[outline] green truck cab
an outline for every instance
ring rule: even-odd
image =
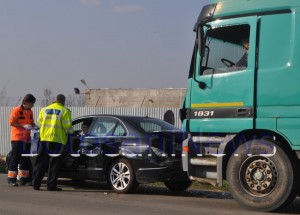
[[[299,174],[300,160],[300,1],[290,0],[212,0],[210,5],[204,6],[195,25],[196,39],[187,84],[187,89],[181,108],[181,118],[184,130],[188,133],[188,137],[183,143],[183,157],[182,161],[183,169],[188,172],[190,179],[202,182],[207,182],[221,186],[225,179],[228,183],[230,191],[237,202],[248,209],[260,211],[273,211],[282,209],[291,203],[300,192],[300,178]]]

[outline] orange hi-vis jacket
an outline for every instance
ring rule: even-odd
[[[13,109],[10,115],[9,122],[10,126],[14,122],[24,125],[27,124],[33,125],[34,123],[33,114],[32,110],[25,110],[22,106],[18,106]],[[20,127],[11,126],[11,137],[11,141],[21,141],[30,142],[31,140],[30,131]]]

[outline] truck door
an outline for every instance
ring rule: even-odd
[[[255,60],[257,25],[257,16],[236,18],[222,20],[216,20],[204,26],[205,44],[201,57],[198,50],[196,54],[194,79],[191,83],[191,94],[190,129],[195,132],[237,132],[246,129],[253,128],[255,100],[255,70],[256,60]]]

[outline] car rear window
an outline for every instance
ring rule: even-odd
[[[158,119],[148,118],[133,118],[129,120],[136,124],[134,125],[139,127],[143,130],[148,133],[159,132],[164,131],[168,131],[179,130],[179,129],[172,125],[164,121]]]

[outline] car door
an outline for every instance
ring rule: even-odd
[[[100,177],[100,172],[104,172],[104,162],[107,157],[113,157],[119,155],[119,147],[122,140],[122,134],[125,130],[119,126],[119,122],[116,118],[110,117],[97,117],[97,118],[90,128],[88,133],[81,141],[80,146],[81,152],[85,158],[86,167],[89,171],[88,175],[95,177]]]
[[[62,168],[62,170],[71,171],[78,169],[79,166],[84,169],[86,165],[85,164],[85,160],[81,155],[79,148],[82,140],[83,135],[82,130],[82,126],[83,124],[87,124],[92,125],[95,118],[93,117],[87,117],[83,118],[79,118],[72,121],[72,125],[74,132],[73,134],[68,134],[68,138],[66,146],[66,151]]]
[[[237,132],[244,129],[248,129],[253,127],[254,112],[255,84],[255,55],[257,23],[257,16],[250,17],[236,18],[224,20],[220,20],[209,23],[205,28],[205,53],[201,58],[198,52],[195,63],[196,71],[194,75],[194,81],[191,82],[192,87],[190,100],[191,100],[191,116],[190,126],[193,131],[202,132]],[[242,43],[243,38],[248,39],[250,46],[248,52],[248,66],[240,67],[235,66],[229,67],[222,63],[223,59],[237,62],[245,53]]]

